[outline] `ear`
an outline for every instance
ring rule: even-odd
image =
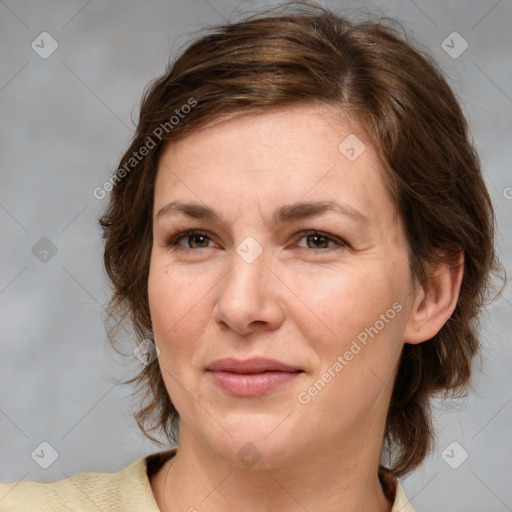
[[[419,287],[404,333],[404,343],[418,344],[434,337],[441,329],[450,317],[455,309],[458,299],[463,276],[464,262],[464,256],[462,250],[449,262],[444,263],[431,274],[424,286]]]

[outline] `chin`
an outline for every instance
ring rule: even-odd
[[[229,421],[229,417],[224,419],[223,425],[227,432],[220,428],[210,433],[203,433],[203,441],[218,455],[226,459],[227,463],[237,467],[251,469],[271,469],[281,466],[290,460],[290,455],[301,450],[300,436],[297,432],[293,432],[292,424],[284,425],[291,418],[283,419],[287,415],[282,415],[278,418],[274,416],[261,417],[261,415],[245,414]]]

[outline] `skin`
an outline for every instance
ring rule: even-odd
[[[166,148],[160,161],[155,188],[152,249],[148,289],[155,342],[160,351],[159,362],[168,393],[180,415],[179,452],[150,481],[160,510],[228,511],[234,502],[244,511],[390,511],[392,504],[386,499],[377,475],[387,412],[399,357],[404,343],[419,343],[434,337],[455,309],[462,273],[441,267],[423,288],[415,285],[410,272],[404,228],[384,185],[376,154],[361,128],[327,108],[301,104],[257,114],[238,115],[209,126]],[[255,356],[273,358],[304,370],[295,380],[261,397],[234,397],[221,390],[205,370],[208,364],[224,356],[245,360]],[[307,405],[298,401],[298,393],[308,390],[366,328],[372,326],[397,302],[402,309],[348,362]],[[366,216],[365,222],[333,211],[273,225],[270,217],[276,208],[300,201],[331,201],[349,205]],[[218,211],[223,221],[190,218],[182,213],[156,215],[166,204],[177,200],[205,205]],[[356,160],[349,161],[337,147],[349,134],[356,134],[366,148]],[[250,264],[236,252],[248,235],[258,243],[263,252]],[[250,468],[236,454],[250,441],[262,458]],[[187,229],[200,229],[207,238],[183,236],[173,248],[165,245],[170,236]],[[300,234],[305,230],[317,230],[335,239],[318,237]]]

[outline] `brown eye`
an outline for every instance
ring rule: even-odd
[[[306,239],[306,245],[299,244],[299,247],[312,249],[318,251],[329,250],[333,249],[337,247],[343,247],[347,245],[344,242],[336,237],[331,236],[321,232],[315,231],[311,231],[307,232],[301,233],[299,240]]]
[[[315,249],[322,248],[327,248],[329,242],[328,238],[322,235],[310,235],[305,238],[308,240],[308,247]]]
[[[190,234],[181,238],[186,238],[189,248],[204,248],[208,246],[208,243],[209,239],[206,235],[200,234]]]
[[[165,246],[172,248],[178,246],[186,250],[189,249],[204,249],[209,247],[208,244],[211,240],[209,236],[205,233],[193,230],[179,232],[166,241]],[[182,243],[183,239],[186,242]]]

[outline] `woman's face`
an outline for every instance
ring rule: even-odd
[[[305,105],[284,108],[259,115],[238,116],[209,127],[167,147],[160,161],[155,190],[152,249],[149,280],[149,299],[155,342],[160,351],[159,362],[167,390],[180,416],[180,444],[184,438],[238,465],[261,458],[259,467],[271,467],[291,457],[335,449],[357,450],[361,443],[381,445],[385,417],[414,294],[404,230],[386,190],[372,145],[356,125],[343,122],[330,111]],[[257,358],[271,359],[286,366],[251,361]],[[237,360],[217,364],[213,363],[226,358]],[[169,240],[180,233],[173,246]]]

